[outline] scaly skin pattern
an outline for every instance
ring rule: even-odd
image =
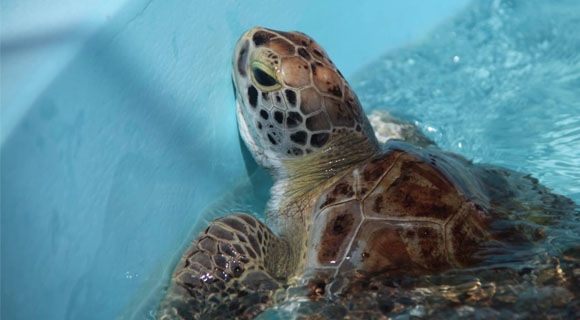
[[[205,318],[209,319],[250,318],[260,313],[269,303],[272,293],[283,285],[279,274],[285,265],[289,265],[287,244],[281,240],[266,226],[254,217],[243,213],[236,213],[215,220],[198,236],[182,257],[174,271],[171,284],[157,314],[157,319],[192,319]],[[240,303],[243,299],[246,303]]]
[[[276,303],[293,300],[293,290],[300,287],[298,300],[308,298],[313,301],[340,296],[346,297],[374,276],[431,274],[449,269],[474,265],[482,259],[477,254],[486,248],[500,248],[503,238],[511,241],[528,240],[518,229],[506,227],[496,232],[490,225],[499,218],[509,219],[510,212],[530,208],[529,193],[512,192],[501,182],[517,176],[508,171],[474,165],[461,157],[432,148],[421,148],[431,144],[431,140],[413,138],[419,145],[389,140],[383,152],[355,94],[323,49],[311,38],[299,32],[282,32],[256,27],[243,34],[234,50],[232,75],[235,92],[240,135],[258,163],[269,171],[274,181],[266,214],[268,226],[249,214],[237,213],[217,219],[198,235],[175,269],[171,283],[157,313],[159,319],[252,318]],[[548,196],[537,203],[538,212],[544,217],[546,202],[558,207],[565,201]],[[516,178],[514,190],[539,190],[531,180]]]
[[[240,120],[247,122],[239,130],[248,130],[247,137],[242,131],[242,136],[253,152],[263,154],[267,159],[256,158],[263,166],[277,170],[273,165],[278,165],[279,161],[297,159],[304,155],[323,150],[331,143],[333,136],[352,131],[375,141],[372,130],[356,96],[324,50],[308,36],[297,32],[281,32],[259,28],[254,28],[245,33],[238,42],[234,54],[232,71],[238,104]]]

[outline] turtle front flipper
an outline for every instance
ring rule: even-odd
[[[288,274],[291,255],[287,243],[276,236],[267,226],[251,215],[242,213],[237,213],[214,220],[194,241],[182,257],[174,271],[171,283],[157,313],[157,318],[162,320],[179,319],[251,318],[272,304],[272,294],[280,288]]]

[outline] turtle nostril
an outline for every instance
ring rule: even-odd
[[[245,77],[247,74],[246,75],[245,65],[247,61],[248,55],[249,42],[247,39],[240,50],[238,55],[237,66],[238,71],[241,76]]]

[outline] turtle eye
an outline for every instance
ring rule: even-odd
[[[277,78],[276,74],[277,70],[269,65],[269,63],[265,63],[261,60],[261,56],[257,56],[250,64],[250,70],[251,78],[253,83],[257,88],[263,92],[271,92],[280,89],[281,85]]]
[[[264,87],[270,87],[275,85],[279,83],[278,82],[275,78],[271,76],[259,67],[253,67],[252,70],[255,81],[259,84]]]

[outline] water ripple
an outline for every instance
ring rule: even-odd
[[[416,122],[441,147],[461,154],[477,162],[491,163],[533,174],[549,187],[580,202],[580,111],[580,39],[572,30],[580,30],[580,21],[573,12],[580,12],[580,3],[576,1],[545,2],[544,1],[477,1],[462,14],[440,27],[422,42],[387,54],[378,62],[360,71],[354,78],[353,85],[366,109],[382,108]]]

